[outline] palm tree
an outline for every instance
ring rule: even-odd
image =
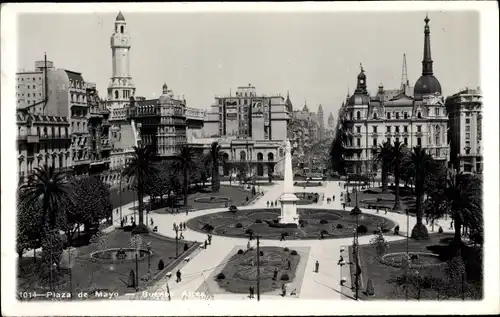
[[[393,157],[392,154],[392,147],[389,142],[383,142],[381,146],[380,143],[374,153],[374,160],[381,163],[382,167],[382,176],[381,174],[382,181],[382,191],[386,193],[388,189],[387,186],[387,178],[390,170]]]
[[[132,147],[134,151],[132,158],[123,171],[123,175],[133,180],[136,186],[139,211],[138,210],[139,218],[139,225],[138,230],[144,230],[148,231],[147,226],[144,225],[144,210],[143,201],[145,193],[145,186],[149,175],[157,170],[155,163],[157,160],[157,156],[154,148],[150,145],[142,145]]]
[[[455,173],[450,171],[447,180],[447,186],[445,190],[445,197],[448,202],[454,223],[454,242],[457,247],[462,244],[461,233],[462,226],[466,225],[474,229],[481,229],[482,225],[482,208],[481,204],[482,196],[482,186],[481,181],[478,177],[461,173]]]
[[[191,146],[187,144],[183,144],[179,146],[179,147],[177,152],[172,159],[173,159],[177,170],[183,171],[183,176],[184,198],[184,205],[186,208],[188,200],[189,180],[188,176],[192,171],[196,169],[198,160],[198,154],[196,150]]]
[[[36,204],[41,202],[42,214],[40,221],[46,223],[39,223],[39,227],[42,232],[42,239],[48,241],[50,251],[48,261],[44,261],[50,273],[50,287],[53,288],[53,277],[52,273],[53,269],[52,265],[59,262],[58,259],[63,249],[53,250],[53,243],[54,231],[59,236],[56,230],[56,224],[59,214],[59,207],[63,200],[72,197],[72,193],[67,183],[65,173],[57,172],[53,166],[42,165],[43,166],[35,168],[33,173],[28,182],[20,186],[19,190],[20,194],[20,199],[28,204]]]
[[[391,145],[391,164],[393,168],[394,172],[395,184],[395,203],[393,209],[396,210],[401,210],[400,203],[400,192],[399,188],[400,176],[400,168],[406,154],[406,148],[405,144],[398,141],[396,141],[392,147]]]
[[[211,167],[212,181],[212,192],[218,192],[220,188],[219,173],[219,165],[221,160],[221,156],[220,147],[219,143],[215,141],[216,142],[212,142],[211,147],[209,153],[207,157],[207,162],[210,166]]]
[[[409,157],[404,164],[404,168],[413,170],[415,181],[416,207],[416,218],[417,222],[412,231],[411,237],[418,240],[428,239],[428,230],[422,222],[423,214],[422,201],[424,190],[424,185],[426,180],[431,173],[433,173],[435,165],[434,161],[430,155],[420,146],[415,146]]]

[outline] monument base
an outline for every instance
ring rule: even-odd
[[[287,224],[292,223],[298,225],[299,221],[299,216],[297,212],[297,204],[298,198],[293,194],[285,194],[280,198],[281,206],[281,215],[278,219],[280,224]]]

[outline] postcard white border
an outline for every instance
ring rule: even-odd
[[[458,1],[361,2],[265,3],[133,3],[55,4],[46,3],[8,4],[1,6],[1,73],[2,77],[1,114],[2,186],[1,217],[2,239],[1,243],[2,269],[1,281],[2,289],[2,313],[6,315],[38,316],[42,315],[61,316],[96,315],[103,316],[202,315],[334,315],[429,314],[486,314],[499,312],[499,228],[499,173],[498,122],[499,118],[498,71],[498,8],[495,2]],[[15,88],[14,81],[16,69],[16,14],[22,12],[47,12],[70,13],[119,12],[191,12],[195,11],[218,12],[252,11],[256,12],[331,11],[442,11],[475,10],[480,13],[480,26],[481,87],[484,94],[483,99],[484,172],[485,250],[485,299],[477,302],[390,301],[352,302],[348,301],[284,299],[260,302],[250,301],[184,301],[140,303],[136,301],[57,303],[50,302],[20,303],[15,298],[15,190],[16,186],[15,131]]]

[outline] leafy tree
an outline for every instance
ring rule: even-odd
[[[481,181],[478,177],[461,173],[457,173],[449,172],[447,183],[447,187],[445,190],[445,196],[450,208],[451,213],[454,221],[454,240],[456,245],[458,246],[462,245],[461,234],[462,225],[466,225],[471,228],[475,229],[479,232],[482,232],[482,225],[483,221],[482,216],[482,186]]]
[[[406,153],[406,148],[405,144],[398,141],[396,141],[392,147],[391,145],[391,166],[393,167],[395,182],[395,203],[393,209],[396,210],[401,210],[400,201],[400,191],[399,187],[400,179],[400,171],[401,165],[404,160]]]
[[[155,164],[155,169],[150,171],[149,175],[145,184],[145,193],[149,195],[153,201],[156,197],[160,197],[160,200],[163,201],[163,196],[165,195],[170,196],[170,192],[174,190],[176,185],[172,183],[176,180],[174,180],[177,174],[173,165],[171,161],[161,161]]]
[[[443,167],[435,169],[434,173],[429,175],[424,184],[424,191],[427,196],[426,200],[423,205],[426,215],[430,218],[432,225],[432,229],[434,232],[434,221],[442,217],[449,212],[449,210],[445,195],[447,174],[447,170]]]
[[[388,189],[387,182],[388,175],[391,169],[393,159],[392,148],[389,142],[383,142],[381,146],[380,143],[374,153],[374,162],[380,162],[382,167],[382,191],[386,193]]]
[[[378,257],[382,257],[387,251],[390,247],[390,246],[387,242],[382,232],[382,230],[378,231],[375,236],[370,241],[370,245],[376,250]]]
[[[174,165],[178,171],[182,171],[183,173],[184,200],[184,206],[187,206],[188,202],[189,184],[189,173],[196,169],[197,161],[199,156],[196,150],[191,146],[187,144],[182,144],[173,158]]]
[[[132,159],[123,171],[123,175],[133,179],[137,190],[138,203],[139,207],[139,221],[138,232],[148,231],[147,227],[144,223],[144,202],[143,202],[145,191],[145,185],[149,176],[157,169],[154,163],[157,159],[157,156],[153,147],[149,145],[142,145],[133,147],[134,151]]]
[[[212,180],[212,192],[217,192],[220,190],[219,167],[220,163],[222,160],[221,148],[218,142],[212,142],[210,150],[206,158],[207,166],[208,164],[211,168]]]
[[[40,201],[36,201],[30,204],[25,201],[18,200],[17,205],[17,231],[16,248],[19,258],[21,259],[25,250],[28,249],[33,249],[34,254],[33,255],[35,263],[36,261],[36,257],[35,250],[40,247],[42,236],[41,226],[43,226],[42,207]]]
[[[424,191],[424,187],[425,181],[428,177],[435,169],[435,164],[431,156],[421,146],[415,146],[404,164],[405,168],[413,170],[415,181],[416,209],[416,218],[417,222],[412,231],[411,237],[418,240],[427,239],[429,238],[427,228],[422,224],[423,213],[422,202]]]

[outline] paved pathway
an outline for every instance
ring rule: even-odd
[[[279,246],[292,248],[302,246],[310,248],[309,254],[302,254],[302,258],[307,261],[301,289],[297,290],[301,299],[341,299],[340,281],[341,277],[340,269],[337,264],[340,254],[340,247],[352,245],[352,238],[342,238],[344,239],[278,241],[274,240],[261,240],[261,246]],[[218,267],[222,267],[226,264],[222,262],[236,245],[246,246],[248,240],[243,238],[223,237],[214,235],[212,239],[212,245],[206,249],[202,249],[187,262],[182,263],[172,270],[173,276],[169,280],[165,278],[147,291],[165,290],[167,281],[171,294],[172,299],[182,299],[184,295],[199,290],[211,273]],[[313,205],[301,206],[299,208],[328,208],[341,209],[340,194],[344,187],[339,186],[339,181],[323,182],[323,186],[304,188],[295,186],[295,192],[306,191],[324,194],[324,200]],[[187,217],[184,213],[176,214],[156,214],[152,211],[152,216],[160,234],[174,238],[173,223],[184,222],[191,218],[227,210],[226,208],[217,208],[192,212]],[[274,186],[262,186],[260,190],[266,193],[251,206],[240,207],[241,210],[266,207],[266,202],[278,200],[282,193],[283,181],[278,181]],[[407,219],[406,215],[389,212],[385,214],[380,212],[379,216],[388,218],[400,225],[400,231],[405,236]],[[182,232],[186,240],[203,242],[207,236],[199,232],[188,229]],[[215,294],[216,299],[248,300],[248,296],[244,294]],[[449,231],[449,222],[442,219],[436,223],[435,230],[441,225],[445,232]],[[175,273],[177,269],[181,270],[183,278],[180,283],[175,283]],[[359,244],[368,244],[372,236],[364,236],[359,238]],[[279,299],[277,290],[275,295],[263,295],[260,299]],[[404,239],[405,237],[386,235],[388,241]],[[413,227],[416,221],[415,217],[409,217],[409,229]],[[336,196],[335,201],[330,204],[326,203],[326,198]],[[314,265],[317,260],[320,264],[318,273],[314,272]],[[362,209],[364,213],[375,214],[376,210]],[[349,277],[348,268],[344,268],[343,276]],[[351,291],[344,287],[343,291],[350,295]]]

